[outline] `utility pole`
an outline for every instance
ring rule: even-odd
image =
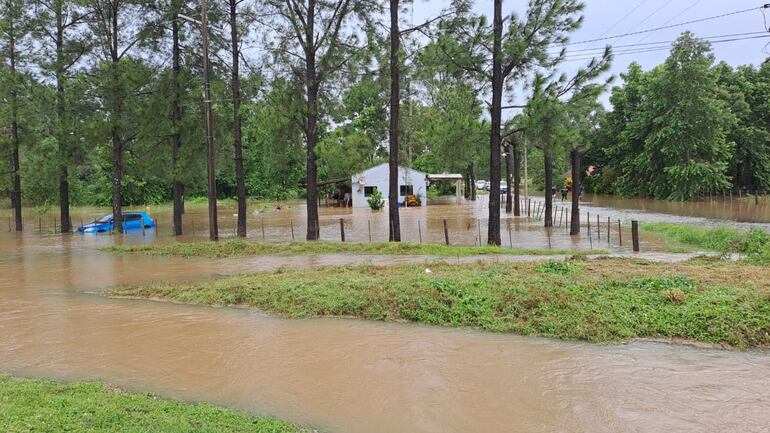
[[[209,57],[208,20],[206,0],[200,0],[201,16],[201,27],[203,54],[202,55],[204,104],[207,147],[208,192],[208,208],[210,240],[214,241],[218,240],[217,204],[215,167],[216,163],[216,150],[214,145],[212,103],[210,84]]]

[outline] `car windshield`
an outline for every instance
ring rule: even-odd
[[[113,216],[111,213],[100,218],[95,221],[97,223],[106,223],[112,220]]]

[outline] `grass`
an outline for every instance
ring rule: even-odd
[[[454,256],[489,255],[572,255],[607,254],[605,250],[560,250],[514,249],[490,246],[473,247],[469,246],[450,246],[438,244],[418,243],[344,243],[322,242],[295,242],[287,244],[262,243],[244,240],[228,240],[230,241],[163,244],[159,245],[135,245],[131,246],[117,245],[104,248],[103,251],[118,253],[137,253],[160,256],[197,257],[219,258],[270,255],[309,255],[342,253],[365,254],[400,255]]]
[[[195,304],[250,307],[293,318],[325,316],[357,317],[370,320],[415,322],[442,326],[478,328],[491,331],[604,343],[620,342],[637,338],[681,339],[738,348],[770,348],[770,272],[767,268],[705,259],[685,264],[661,264],[627,259],[574,260],[537,263],[478,263],[466,265],[430,264],[430,273],[423,265],[376,267],[363,265],[299,271],[282,269],[275,272],[231,277],[198,284],[164,284],[112,289],[108,294],[116,296],[162,299]]]
[[[251,417],[235,411],[206,404],[193,404],[160,398],[149,394],[128,393],[117,388],[93,382],[61,383],[49,381],[17,379],[0,375],[0,431],[7,433],[37,432],[118,433],[218,433],[223,432],[236,433],[240,432],[261,433],[297,433],[303,431],[299,427],[275,419]]]
[[[724,254],[737,253],[746,255],[745,261],[754,264],[770,264],[770,235],[767,231],[756,228],[747,231],[724,227],[715,227],[711,228],[692,225],[656,222],[643,223],[641,229],[645,231],[657,233],[663,236],[667,241],[696,247],[718,252]],[[673,248],[677,248],[674,244]]]

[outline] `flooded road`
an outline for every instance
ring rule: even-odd
[[[191,260],[98,253],[97,247],[115,242],[146,242],[149,237],[72,236],[0,233],[0,373],[71,380],[100,379],[134,390],[156,392],[164,396],[212,402],[311,425],[330,433],[442,432],[767,432],[770,424],[770,354],[728,352],[646,343],[618,346],[599,346],[450,329],[336,319],[284,320],[245,310],[189,306],[147,301],[107,299],[93,293],[102,287],[162,280],[197,280],[243,271],[275,269],[280,266],[311,266],[332,265],[361,258],[342,256],[307,258],[253,258],[245,260]]]

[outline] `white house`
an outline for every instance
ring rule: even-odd
[[[383,163],[352,176],[352,199],[353,207],[369,207],[367,200],[375,188],[381,192],[386,202],[389,195],[389,168],[388,163]],[[399,198],[399,203],[404,203],[406,195],[414,195],[420,199],[423,205],[427,204],[427,183],[426,178],[427,174],[423,172],[399,166],[398,172]]]

